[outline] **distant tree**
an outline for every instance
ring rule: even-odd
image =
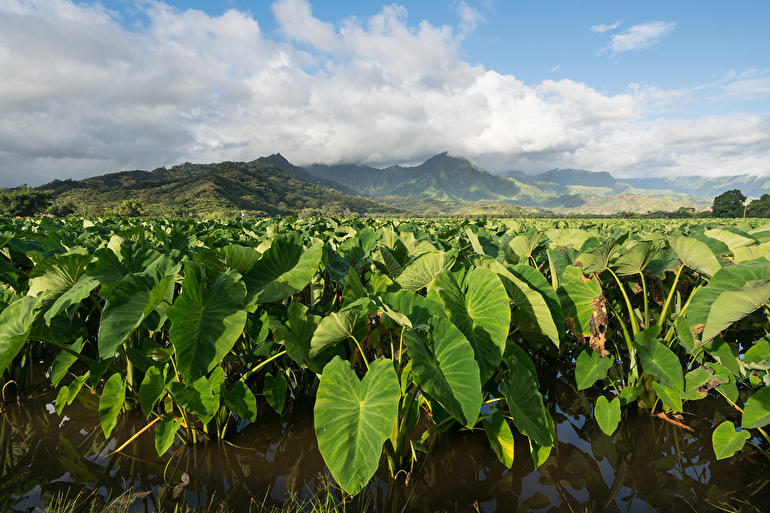
[[[764,194],[758,199],[753,201],[748,205],[747,212],[747,217],[752,217],[765,218],[770,217],[770,194]]]
[[[114,210],[116,214],[122,217],[135,217],[140,216],[144,214],[144,208],[140,202],[134,199],[126,200]]]
[[[714,202],[712,208],[712,216],[719,218],[733,218],[742,217],[744,213],[744,204],[746,197],[737,189],[729,190],[714,198]]]
[[[17,216],[24,217],[33,215],[44,212],[51,203],[52,191],[38,191],[27,187],[25,183],[20,188],[14,189],[6,189],[0,193],[0,215],[13,217]]]

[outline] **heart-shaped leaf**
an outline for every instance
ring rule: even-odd
[[[384,441],[389,437],[398,418],[398,406],[400,395],[398,380],[391,361],[384,359],[374,361],[361,382],[348,363],[336,356],[324,369],[318,388],[314,410],[315,429],[319,450],[333,477],[348,494],[356,495],[369,480],[377,469]]]

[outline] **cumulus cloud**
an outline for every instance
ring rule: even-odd
[[[602,33],[615,29],[621,25],[624,20],[622,19],[610,25],[601,24],[599,25],[595,25],[591,27],[591,31],[595,32]]]
[[[459,25],[460,36],[464,38],[471,33],[477,28],[478,24],[484,21],[484,15],[477,9],[470,6],[463,0],[453,2],[453,6],[459,15],[461,21]]]
[[[647,49],[656,46],[661,39],[672,31],[676,24],[675,22],[653,21],[633,26],[624,32],[612,35],[611,40],[606,47],[596,52],[599,54],[611,52],[613,56],[626,51]],[[607,27],[608,30],[615,27]]]
[[[279,151],[295,164],[353,162],[380,166],[419,162],[446,149],[496,172],[511,169],[542,171],[558,166],[614,171],[617,175],[766,173],[770,156],[770,117],[739,114],[683,120],[671,115],[661,107],[706,93],[695,91],[670,92],[639,84],[616,96],[568,79],[528,85],[515,77],[467,63],[460,56],[464,27],[436,26],[426,21],[411,26],[406,8],[390,4],[371,17],[346,19],[335,25],[316,18],[306,0],[278,0],[272,7],[285,41],[268,37],[249,13],[232,10],[215,17],[196,10],[179,10],[158,1],[139,5],[145,24],[125,29],[118,14],[102,7],[63,0],[5,0],[0,6],[0,186],[43,183],[55,178],[77,178],[127,169],[147,169],[184,162],[247,161]],[[703,90],[710,94],[765,94],[767,74],[737,75]]]

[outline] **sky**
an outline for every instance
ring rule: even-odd
[[[353,163],[380,167],[418,164],[444,150],[495,173],[513,169],[537,174],[557,167],[609,171],[616,177],[770,175],[770,3],[765,0],[647,0],[643,2],[626,0],[412,0],[393,3],[365,0],[192,0],[144,1],[0,0],[0,187],[43,184],[55,179],[77,179],[124,170],[149,169],[189,162],[249,161],[278,152],[295,165]]]

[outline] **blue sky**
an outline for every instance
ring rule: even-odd
[[[354,162],[372,165],[416,164],[444,150],[495,172],[517,169],[532,173],[572,167],[612,172],[616,176],[722,175],[744,173],[770,176],[770,3],[764,1],[561,1],[435,0],[399,2],[292,0],[258,1],[142,1],[0,0],[0,186],[43,183],[55,178],[77,178],[127,169],[147,169],[189,161],[249,160],[278,151],[295,164]]]

